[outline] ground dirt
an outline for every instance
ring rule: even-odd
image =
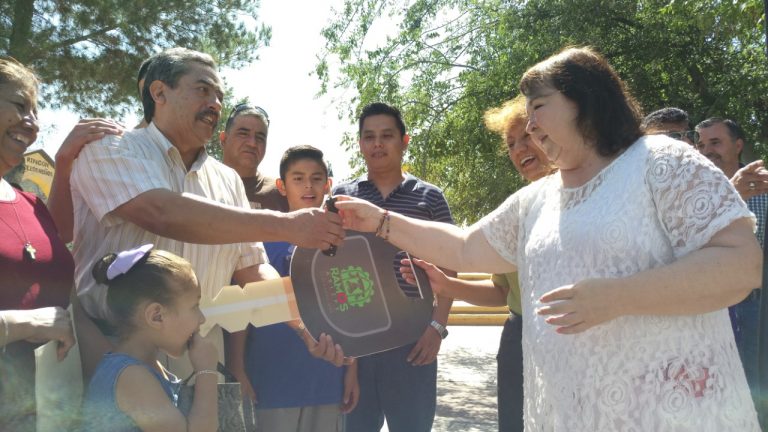
[[[451,326],[448,338],[444,340],[438,359],[437,407],[435,420],[433,426],[433,432],[497,432],[496,371],[496,362],[495,358],[501,333],[502,326]],[[383,431],[388,431],[385,424]]]

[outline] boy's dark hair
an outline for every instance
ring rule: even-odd
[[[362,135],[364,120],[368,117],[376,115],[388,115],[394,118],[397,126],[401,134],[401,137],[406,134],[406,127],[404,121],[403,121],[401,112],[396,108],[390,105],[379,102],[368,104],[363,108],[359,117],[359,135]]]
[[[526,71],[520,83],[520,90],[530,100],[555,89],[578,106],[577,126],[584,137],[595,141],[595,146],[599,156],[610,157],[616,155],[633,144],[641,135],[640,124],[642,116],[639,105],[628,91],[625,85],[604,57],[591,48],[568,48],[535,65]]]
[[[641,124],[641,129],[645,130],[651,128],[660,128],[665,125],[685,123],[687,128],[690,128],[690,120],[687,112],[681,109],[674,107],[667,107],[655,111],[647,115],[643,120]]]
[[[92,269],[92,275],[97,282],[108,286],[107,297],[107,304],[113,316],[113,322],[118,325],[118,331],[124,334],[134,327],[133,318],[137,307],[144,301],[156,302],[165,306],[172,306],[179,287],[173,281],[184,281],[192,283],[196,280],[193,270],[189,262],[174,254],[163,250],[153,249],[129,269],[126,273],[116,276],[110,280],[107,276],[108,267],[116,260],[117,255],[113,253],[106,255],[95,263]]]
[[[299,160],[308,159],[317,162],[322,168],[327,178],[328,176],[328,169],[323,159],[323,152],[315,147],[308,145],[298,145],[290,148],[286,150],[281,159],[279,169],[281,179],[285,181],[286,174],[292,165]]]

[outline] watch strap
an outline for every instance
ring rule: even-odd
[[[436,321],[437,320],[431,320],[430,324],[440,335],[442,339],[444,339],[448,336],[448,332],[445,326]]]

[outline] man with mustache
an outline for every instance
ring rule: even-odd
[[[224,131],[220,133],[220,142],[223,152],[223,160],[224,164],[234,169],[242,178],[251,207],[255,209],[265,209],[288,212],[288,204],[286,199],[278,190],[276,186],[276,179],[264,176],[257,170],[265,155],[270,121],[266,112],[263,108],[246,103],[241,103],[234,107],[227,120]]]
[[[734,120],[713,117],[703,121],[695,127],[699,137],[696,145],[697,149],[723,171],[746,202],[749,209],[755,214],[757,221],[757,238],[764,250],[765,221],[768,208],[768,174],[761,159],[744,166],[739,160],[745,143],[744,132]],[[761,290],[755,289],[748,297],[741,302],[728,308],[738,349],[753,398],[757,399],[759,365],[758,352],[760,338],[760,302]]]
[[[209,55],[182,48],[173,48],[156,55],[148,68],[142,96],[147,127],[127,132],[121,137],[107,137],[86,147],[75,163],[71,177],[75,222],[75,247],[76,281],[78,296],[85,311],[108,333],[111,326],[111,314],[106,303],[106,287],[95,282],[90,271],[93,262],[103,255],[149,243],[183,257],[192,263],[202,290],[202,304],[210,300],[233,279],[240,284],[277,276],[267,263],[265,253],[258,241],[285,240],[306,247],[325,249],[341,241],[343,234],[338,216],[318,209],[309,209],[286,214],[250,209],[243,185],[237,173],[206,154],[204,146],[214,132],[220,116],[223,91],[214,61]],[[96,331],[80,338],[86,375],[111,344]],[[178,376],[186,376],[192,371],[188,359],[169,365]],[[208,335],[217,344],[222,358],[222,331],[216,326]],[[77,331],[94,330],[85,321]]]
[[[225,129],[219,136],[223,163],[237,172],[244,185],[247,198],[252,208],[289,212],[287,201],[278,191],[274,178],[266,177],[258,172],[258,167],[265,155],[270,120],[265,110],[247,103],[241,103],[234,107],[226,120]],[[242,385],[244,395],[255,401],[256,396],[246,375],[244,362],[246,341],[248,329],[230,334],[227,341],[227,355],[229,369]]]

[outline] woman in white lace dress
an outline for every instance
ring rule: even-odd
[[[560,171],[517,192],[490,214],[467,229],[410,219],[354,199],[337,203],[348,229],[374,232],[409,252],[439,265],[461,271],[519,272],[523,301],[525,395],[525,426],[528,431],[759,431],[756,415],[724,308],[741,300],[761,281],[761,252],[753,234],[754,218],[722,172],[687,144],[660,136],[641,137],[639,109],[616,74],[600,55],[586,48],[570,48],[532,67],[522,79],[521,89],[528,99],[529,132],[537,137],[547,155]]]

